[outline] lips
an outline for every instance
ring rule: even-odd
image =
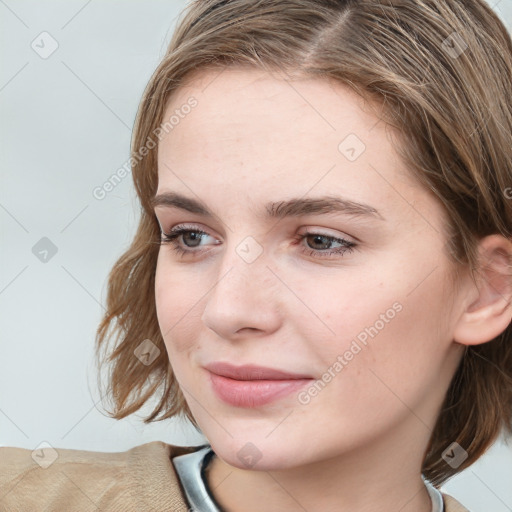
[[[307,379],[313,378],[311,375],[292,373],[261,366],[251,365],[234,366],[228,363],[220,362],[215,362],[205,366],[205,368],[214,374],[237,380],[284,380]]]
[[[218,398],[229,405],[246,408],[256,408],[283,398],[288,395],[310,384],[314,379],[309,375],[294,373],[252,365],[234,366],[228,363],[216,362],[205,366],[209,373],[211,388]]]

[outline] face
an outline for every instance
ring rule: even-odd
[[[262,470],[290,467],[372,449],[377,450],[400,442],[424,447],[431,433],[442,400],[461,354],[451,335],[458,312],[448,276],[450,271],[442,228],[445,222],[440,205],[414,182],[396,153],[393,133],[358,95],[340,84],[320,79],[288,81],[261,71],[228,68],[221,71],[202,71],[172,96],[165,118],[179,116],[158,147],[158,205],[154,209],[162,231],[172,238],[160,247],[156,272],[156,300],[158,320],[174,372],[195,419],[219,457],[239,469],[254,459]],[[230,374],[215,362],[236,366],[252,365],[283,372]]]

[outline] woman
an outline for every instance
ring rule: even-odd
[[[191,3],[142,98],[132,142],[132,172],[141,207],[140,226],[128,251],[118,260],[109,277],[108,310],[97,332],[98,356],[111,370],[108,389],[114,401],[113,417],[120,419],[140,409],[152,396],[160,399],[147,422],[183,414],[207,437],[209,445],[185,448],[157,441],[115,454],[73,450],[2,448],[0,495],[7,510],[102,510],[349,511],[456,512],[468,509],[436,488],[477,460],[505,427],[511,433],[512,373],[512,41],[494,12],[482,0],[263,0],[199,1]]]

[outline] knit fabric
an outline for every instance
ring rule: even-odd
[[[0,447],[0,510],[8,512],[60,512],[67,510],[86,512],[160,512],[165,511],[188,512],[188,505],[184,491],[172,462],[171,458],[196,451],[205,447],[187,447],[172,445],[159,441],[153,441],[122,452],[98,452],[81,450],[44,448],[36,451],[22,448]],[[470,512],[450,496],[443,494],[445,512]]]

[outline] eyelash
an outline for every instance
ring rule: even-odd
[[[307,249],[302,246],[302,251],[310,256],[321,259],[334,254],[342,255],[353,251],[357,245],[353,242],[340,238],[334,237],[320,233],[312,232],[306,232],[294,238],[296,243],[293,245],[297,245],[303,240],[311,236],[321,237],[331,242],[336,242],[343,245],[335,250],[328,250],[324,251],[312,249]],[[160,245],[171,245],[173,250],[180,255],[189,255],[201,252],[196,250],[190,250],[184,249],[178,244],[177,239],[183,234],[192,232],[201,235],[211,236],[209,234],[199,229],[189,227],[179,226],[168,233],[162,232],[162,237],[160,241]]]

